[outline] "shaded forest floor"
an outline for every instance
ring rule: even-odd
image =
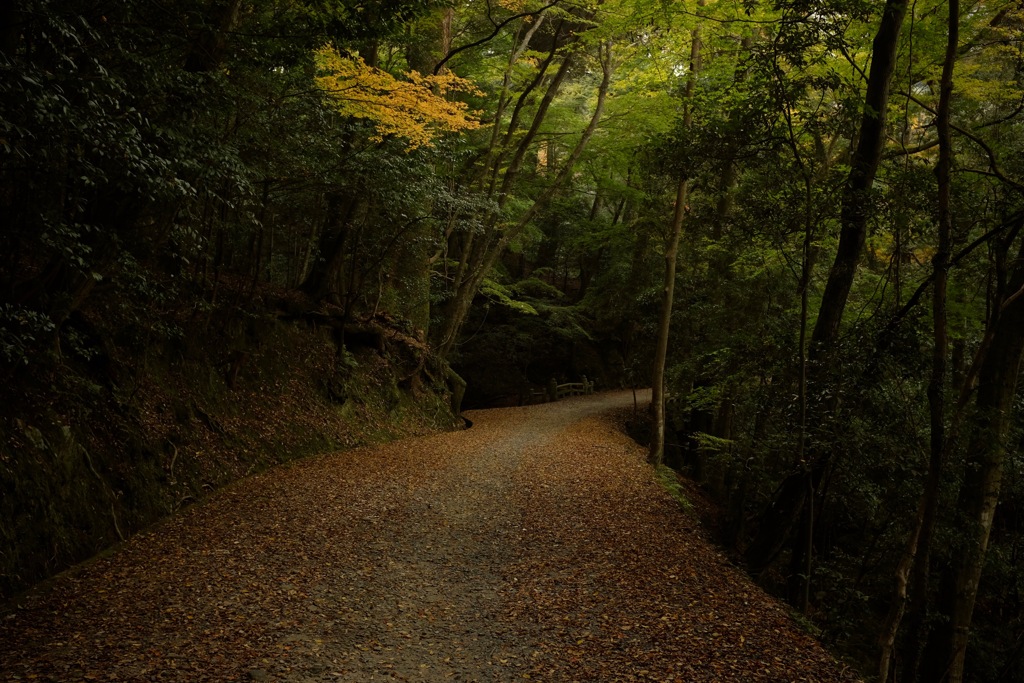
[[[615,392],[532,407],[469,412],[474,428],[316,457],[248,478],[76,570],[60,575],[0,613],[0,680],[277,681],[832,681],[855,680],[769,598],[706,541],[695,520],[655,483],[640,448],[623,434],[618,418],[633,405],[631,392]]]

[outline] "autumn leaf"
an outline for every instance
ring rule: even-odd
[[[479,121],[466,103],[451,99],[456,93],[482,94],[471,82],[450,73],[424,76],[415,71],[406,74],[406,80],[399,80],[387,72],[367,65],[360,56],[343,56],[332,47],[324,46],[314,53],[318,74],[315,78],[316,84],[329,98],[334,107],[342,114],[371,121],[376,127],[378,141],[390,135],[408,139],[408,150],[432,145],[437,135],[446,132],[453,133],[480,128]]]

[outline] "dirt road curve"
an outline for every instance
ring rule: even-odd
[[[17,609],[0,614],[0,680],[109,681],[611,681],[840,681],[847,675],[771,601],[704,543],[694,524],[652,480],[641,450],[618,431],[608,414],[632,404],[632,393],[621,391],[526,408],[471,412],[473,429],[315,458],[249,479],[126,544],[122,549],[54,582],[48,591],[23,599]]]

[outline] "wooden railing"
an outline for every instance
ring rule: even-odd
[[[550,380],[545,390],[533,390],[530,394],[530,403],[556,401],[569,396],[585,395],[592,394],[594,390],[594,383],[584,375],[579,382],[572,382],[559,384],[554,377]]]
[[[575,383],[569,383],[559,384],[555,386],[557,400],[569,396],[583,395],[592,393],[593,389],[593,385],[584,379],[584,381]]]

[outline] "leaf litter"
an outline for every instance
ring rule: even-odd
[[[697,525],[655,481],[641,448],[624,435],[614,415],[633,401],[630,392],[613,392],[530,407],[470,412],[474,428],[311,458],[240,481],[216,496],[135,537],[116,550],[49,581],[0,611],[0,680],[77,681],[588,681],[853,681],[857,678],[792,621],[782,606],[759,589],[705,540]]]

